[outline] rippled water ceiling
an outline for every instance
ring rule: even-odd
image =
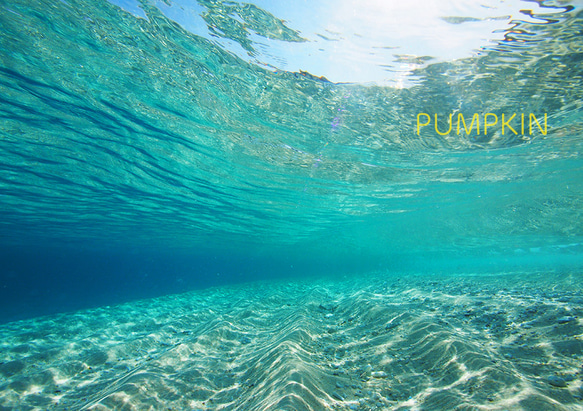
[[[581,2],[358,2],[358,7],[341,2],[138,2],[12,0],[0,6],[2,60],[0,89],[2,97],[2,212],[4,237],[8,243],[61,242],[77,245],[78,241],[130,244],[189,248],[212,244],[219,250],[238,242],[245,247],[287,247],[300,244],[315,255],[345,249],[375,252],[455,249],[461,253],[476,248],[548,247],[581,242],[581,168],[577,160],[581,149],[583,87]],[[487,132],[438,134],[447,128],[448,116],[461,113],[470,121],[476,114],[483,124],[489,112],[498,116],[498,126]],[[546,120],[548,131],[521,132],[520,113]],[[502,131],[499,122],[515,113],[514,132]],[[427,113],[432,124],[418,128],[419,113]]]
[[[347,0],[338,1],[324,0],[315,2],[301,1],[256,1],[252,4],[241,2],[199,0],[149,1],[169,18],[191,33],[207,38],[245,60],[273,70],[306,71],[318,77],[322,76],[333,82],[373,83],[398,87],[407,87],[415,82],[414,70],[432,63],[479,56],[486,50],[496,48],[500,42],[522,42],[537,41],[532,26],[522,27],[525,23],[530,25],[553,24],[564,18],[563,13],[571,9],[573,2],[540,2],[515,0],[455,1],[424,0],[398,1],[369,0],[356,2]],[[114,4],[139,17],[147,18],[139,2],[134,0],[109,0]]]

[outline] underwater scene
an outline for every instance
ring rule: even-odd
[[[0,410],[583,410],[583,0],[248,0],[1,0],[0,11]]]

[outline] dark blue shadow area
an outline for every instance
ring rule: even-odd
[[[581,267],[583,259],[581,253],[563,254],[544,253],[538,254],[510,254],[494,256],[483,253],[463,257],[459,255],[443,253],[424,253],[373,255],[355,255],[348,252],[325,255],[310,248],[296,247],[292,250],[273,249],[228,251],[224,250],[184,251],[153,249],[109,249],[83,244],[76,247],[2,247],[0,254],[0,323],[45,315],[119,303],[206,288],[261,280],[331,278],[354,276],[379,269],[388,274],[405,275],[408,271],[419,274],[446,273],[490,273],[514,271],[552,271]]]
[[[308,277],[352,272],[356,270],[373,269],[373,261],[365,262],[359,259],[352,260],[333,258],[328,259],[309,257],[286,256],[248,252],[238,254],[159,251],[145,250],[98,250],[59,248],[4,248],[0,253],[0,323],[99,306],[116,304],[124,302],[222,285],[233,284],[257,280]]]
[[[54,249],[34,250],[17,249],[3,252],[0,256],[0,322],[10,321],[97,306],[115,304],[138,299],[188,291],[228,283],[242,282],[254,272],[247,263],[228,257],[154,253],[150,251],[74,251],[66,249]]]

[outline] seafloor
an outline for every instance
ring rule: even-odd
[[[576,272],[516,273],[500,275],[373,275],[333,280],[264,282],[218,288],[0,325],[0,410],[393,410],[583,410],[583,276]]]

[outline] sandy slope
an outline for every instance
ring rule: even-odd
[[[267,282],[207,290],[0,325],[0,409],[77,410],[310,410],[372,410],[376,409],[463,410],[583,410],[583,276],[573,273],[514,274],[491,276],[389,276],[378,273],[367,277],[347,278],[339,281]]]

